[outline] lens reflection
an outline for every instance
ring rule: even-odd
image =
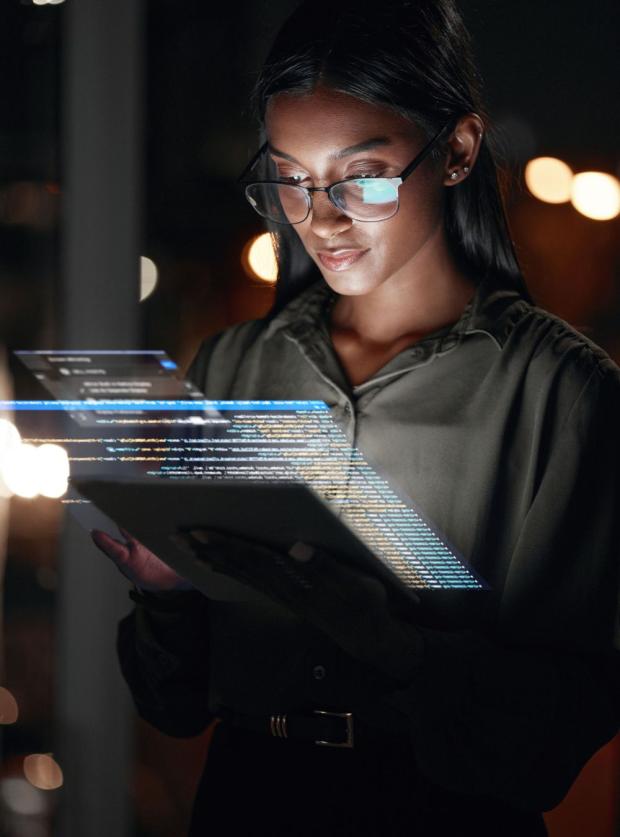
[[[398,189],[388,178],[366,178],[342,182],[332,188],[331,193],[333,201],[342,212],[353,219],[365,221],[384,220],[394,215],[398,208]],[[246,197],[257,213],[278,223],[295,224],[304,221],[310,210],[309,195],[303,188],[295,185],[265,182],[252,184],[246,187]]]

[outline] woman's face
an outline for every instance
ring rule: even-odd
[[[312,94],[298,96],[282,93],[269,99],[265,121],[270,155],[278,170],[278,178],[296,177],[293,182],[307,186],[327,186],[337,181],[356,176],[397,176],[413,159],[427,141],[421,130],[407,119],[383,107],[366,103],[351,96],[318,86]],[[343,214],[329,199],[326,192],[312,192],[312,208],[306,220],[293,226],[309,255],[315,262],[326,282],[339,294],[366,294],[389,280],[397,286],[414,278],[416,261],[425,249],[432,248],[443,233],[444,166],[435,166],[427,156],[399,188],[399,209],[395,215],[384,221],[356,221]],[[364,250],[364,254],[352,263],[338,266],[321,260],[320,251],[340,249]],[[382,141],[373,147],[334,158],[342,150],[379,137]]]

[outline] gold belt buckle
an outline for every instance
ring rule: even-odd
[[[353,727],[353,715],[350,711],[342,713],[316,709],[312,711],[316,714],[338,717],[345,719],[346,723],[346,741],[339,743],[323,740],[315,740],[315,744],[319,745],[343,748],[353,748],[354,744]]]

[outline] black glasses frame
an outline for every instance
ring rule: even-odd
[[[293,225],[305,221],[312,207],[311,192],[326,191],[330,200],[334,206],[342,212],[342,208],[333,200],[332,191],[335,187],[343,183],[355,182],[355,177],[341,180],[324,187],[306,187],[299,184],[295,184],[280,180],[247,180],[243,179],[254,167],[268,146],[268,141],[265,141],[244,169],[237,179],[237,183],[245,186],[245,195],[252,206],[247,195],[247,187],[256,184],[268,184],[292,186],[305,191],[307,200],[308,208],[307,214],[301,221],[293,222]],[[414,158],[401,172],[398,176],[387,178],[375,178],[388,180],[393,183],[399,181],[397,186],[401,185],[405,180],[423,161],[428,155],[435,144],[447,130],[454,127],[459,118],[453,117],[433,136]],[[291,222],[280,222],[270,219],[276,223],[291,225]],[[364,219],[352,219],[363,221]],[[358,178],[362,180],[368,178]]]

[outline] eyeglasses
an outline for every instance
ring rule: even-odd
[[[254,167],[268,146],[268,140],[264,143],[239,176],[237,182],[245,186],[244,193],[249,203],[258,214],[280,224],[298,224],[306,220],[312,207],[312,192],[322,191],[327,192],[330,202],[344,214],[354,220],[366,222],[386,220],[397,213],[399,206],[399,187],[405,180],[423,161],[443,134],[456,122],[451,118],[441,129],[422,149],[398,176],[389,178],[383,177],[369,177],[345,179],[324,187],[307,187],[278,180],[248,181],[243,179]]]

